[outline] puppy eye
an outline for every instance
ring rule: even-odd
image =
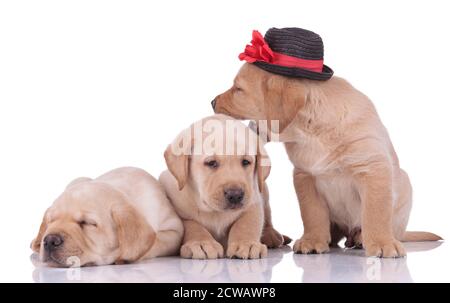
[[[205,162],[205,165],[211,168],[215,168],[214,169],[218,167],[219,165],[219,163],[215,160],[212,160]]]
[[[96,227],[97,227],[97,224],[94,222],[89,222],[85,220],[82,220],[78,222],[79,226],[82,228],[87,226]]]
[[[237,86],[233,89],[235,89],[235,92],[242,92],[243,91],[241,87],[237,87]]]
[[[242,161],[242,166],[246,167],[247,166],[251,165],[251,162],[249,160],[245,159],[243,160]]]

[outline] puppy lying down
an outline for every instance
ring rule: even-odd
[[[178,253],[183,234],[183,224],[172,207],[158,181],[142,169],[134,168],[117,168],[95,179],[85,178],[78,178],[70,183],[45,214],[37,236],[33,241],[31,246],[33,250],[39,254],[40,260],[51,266],[61,267],[116,264],[131,262],[153,257],[179,254]]]
[[[258,150],[258,136],[241,122],[224,115],[214,115],[194,123],[180,134],[166,150],[165,159],[169,170],[162,173],[159,179],[178,214],[183,220],[185,233],[180,253],[183,258],[206,259],[219,258],[223,256],[250,259],[265,257],[267,253],[267,246],[261,242],[261,236],[267,245],[274,247],[283,245],[283,236],[274,230],[271,223],[267,188],[265,181],[270,171],[269,161],[262,147]]]

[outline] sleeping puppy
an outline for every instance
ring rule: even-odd
[[[131,262],[153,257],[177,254],[183,234],[182,222],[176,214],[157,180],[143,170],[136,168],[117,168],[95,179],[83,178],[76,179],[70,183],[45,214],[37,236],[32,243],[31,248],[40,255],[40,260],[51,266],[64,267],[116,264]]]
[[[267,158],[262,159],[265,150],[258,151],[258,136],[243,124],[226,115],[216,115],[204,119],[195,123],[181,133],[166,150],[164,155],[169,170],[161,174],[160,181],[179,216],[183,219],[185,233],[180,253],[183,258],[206,259],[220,258],[224,256],[251,259],[266,257],[268,248],[260,241],[264,229],[266,240],[272,246],[279,246],[283,244],[283,237],[273,229],[270,219],[270,209],[268,203],[268,193],[265,181],[271,169]]]
[[[394,257],[406,255],[401,241],[415,241],[440,240],[439,236],[424,232],[405,232],[412,204],[412,191],[408,175],[400,168],[398,159],[388,134],[370,100],[343,79],[334,77],[327,81],[317,81],[285,77],[267,72],[251,64],[245,63],[235,78],[233,88],[216,97],[212,104],[216,113],[223,113],[238,118],[267,122],[269,139],[276,133],[279,141],[284,142],[289,157],[294,166],[294,182],[300,206],[304,227],[304,235],[293,245],[296,253],[322,253],[329,250],[329,244],[337,244],[343,237],[347,237],[347,246],[363,246],[367,256]]]

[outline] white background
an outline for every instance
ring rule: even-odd
[[[194,121],[211,114],[210,101],[229,87],[241,64],[237,57],[251,38],[251,30],[257,29],[264,33],[268,28],[294,26],[313,30],[321,35],[325,44],[325,63],[372,99],[389,131],[403,168],[410,174],[414,189],[414,203],[409,229],[434,231],[444,237],[448,236],[450,149],[449,139],[450,121],[449,71],[450,67],[449,19],[447,1],[229,1],[0,1],[0,8],[0,266],[0,281],[31,281],[30,242],[37,232],[43,213],[70,180],[80,176],[94,177],[118,166],[137,166],[145,169],[157,177],[165,168],[163,150],[178,132]],[[274,167],[268,179],[275,226],[295,239],[302,234],[302,226],[291,178],[292,167],[281,144],[271,143],[267,146]]]

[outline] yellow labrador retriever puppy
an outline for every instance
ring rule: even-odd
[[[318,81],[280,76],[266,71],[246,62],[237,75],[232,88],[219,96],[212,102],[216,113],[224,113],[237,118],[267,121],[269,137],[278,134],[277,140],[284,142],[288,155],[294,166],[294,182],[300,206],[304,227],[304,235],[293,245],[296,253],[322,253],[329,250],[329,244],[335,244],[347,235],[347,246],[363,246],[368,256],[394,257],[405,255],[405,251],[400,241],[415,241],[438,240],[439,236],[424,232],[405,232],[412,204],[412,191],[408,175],[400,168],[398,159],[388,134],[370,100],[343,79],[334,77],[327,81]]]
[[[142,169],[127,167],[113,170],[95,179],[85,178],[79,178],[72,181],[45,214],[37,236],[32,243],[32,249],[40,255],[40,260],[52,266],[64,267],[73,266],[102,265],[131,262],[153,257],[177,254],[180,246],[183,233],[183,225],[167,198],[159,182]]]
[[[206,259],[220,258],[224,256],[251,259],[266,257],[267,247],[260,240],[264,231],[265,242],[272,246],[280,246],[283,242],[283,237],[273,229],[270,219],[270,209],[268,205],[268,193],[265,180],[269,174],[270,168],[267,157],[263,160],[264,151],[258,153],[257,147],[259,138],[256,134],[239,121],[224,115],[216,115],[204,119],[195,123],[181,133],[166,150],[164,155],[169,170],[162,173],[159,179],[184,224],[185,232],[180,254],[183,258]]]

